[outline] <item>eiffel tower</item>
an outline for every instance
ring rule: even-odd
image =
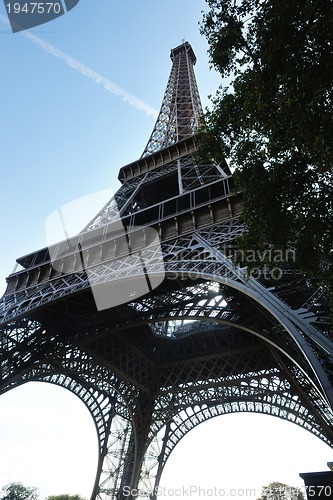
[[[275,270],[260,269],[255,277],[233,262],[237,238],[245,230],[241,219],[242,201],[226,163],[199,160],[196,130],[202,111],[194,73],[196,58],[190,43],[185,42],[171,51],[172,68],[156,125],[141,158],[119,169],[121,186],[113,198],[78,235],[18,259],[20,269],[7,278],[8,285],[0,304],[0,392],[5,392],[29,381],[44,381],[69,389],[86,405],[96,425],[99,448],[98,466],[91,499],[156,498],[163,467],[177,443],[198,424],[216,416],[239,412],[256,412],[280,417],[306,429],[328,444],[333,445],[332,339],[330,335],[323,292],[289,266]]]

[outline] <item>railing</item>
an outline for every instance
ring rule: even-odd
[[[27,269],[32,269],[47,263],[61,255],[64,256],[64,251],[66,248],[66,256],[72,255],[95,246],[97,244],[102,244],[124,235],[124,228],[133,231],[135,227],[139,227],[157,224],[180,215],[193,211],[230,196],[230,176],[222,179],[196,189],[174,197],[163,202],[137,211],[118,220],[84,233],[79,234],[49,247],[38,251],[34,253],[18,259],[18,263],[24,268],[19,273],[23,272]]]

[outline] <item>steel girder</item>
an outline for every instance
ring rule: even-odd
[[[171,51],[171,58],[173,63],[162,104],[154,129],[142,155],[144,157],[193,135],[198,126],[199,117],[202,113],[202,108],[194,72],[194,66],[196,59],[193,50],[189,44],[186,42]]]
[[[231,190],[231,178],[225,175],[218,165],[209,165],[195,161],[191,154],[181,159],[180,163],[184,190],[181,198],[174,196],[151,207],[146,200],[144,207],[133,195],[147,186],[147,191],[151,190],[151,181],[163,182],[164,176],[177,171],[177,163],[172,162],[170,169],[162,167],[150,174],[151,180],[149,184],[145,175],[141,179],[135,178],[129,183],[133,185],[130,191],[122,187],[116,195],[98,215],[85,231],[68,243],[58,245],[55,251],[60,253],[57,262],[52,261],[47,249],[43,250],[45,258],[36,264],[33,259],[39,259],[39,251],[31,258],[32,262],[27,269],[18,272],[10,277],[9,288],[0,301],[0,320],[2,324],[29,313],[54,301],[90,288],[93,283],[97,284],[133,275],[133,270],[138,264],[138,273],[141,273],[141,254],[131,252],[131,259],[127,258],[129,253],[128,233],[137,239],[142,239],[142,246],[149,260],[157,265],[151,272],[164,272],[164,264],[156,258],[160,246],[144,243],[146,219],[159,234],[162,241],[180,233],[191,233],[195,223],[195,213],[200,211],[201,204],[197,200],[209,198],[210,203],[202,223],[210,227],[215,215],[213,205],[219,207],[222,199],[226,205],[225,212],[228,217],[232,212],[230,204]],[[229,241],[244,230],[237,218],[229,217],[229,221],[213,225],[217,231],[222,231]],[[189,174],[191,165],[195,165],[196,174]],[[91,246],[92,233],[95,244]],[[69,252],[67,246],[74,246]],[[125,204],[126,195],[130,195],[127,201]]]
[[[1,341],[1,392],[30,380],[49,381],[67,388],[79,396],[91,412],[97,428],[100,446],[99,467],[94,493],[101,499],[120,494],[125,485],[152,492],[157,487],[163,467],[175,444],[197,423],[216,415],[235,411],[255,411],[273,414],[291,421],[307,429],[328,443],[332,443],[331,375],[325,364],[333,352],[332,341],[315,326],[316,316],[304,313],[304,309],[292,310],[258,280],[246,277],[244,270],[238,268],[221,252],[243,229],[237,218],[202,231],[164,243],[163,250],[166,278],[163,286],[149,295],[127,305],[127,319],[109,311],[106,325],[95,326],[65,334],[53,325],[49,332],[38,322],[24,318],[3,326]],[[152,339],[133,345],[133,339],[123,341],[123,333],[129,331],[141,332],[147,325],[155,338],[168,340],[163,349],[164,365],[163,372],[156,370],[156,360],[151,357],[156,347]],[[127,278],[139,274],[140,264],[127,266],[125,258],[116,269],[113,263],[109,270],[96,266],[96,279],[105,280]],[[259,343],[237,344],[236,338],[245,334],[257,339]],[[117,393],[122,401],[112,428]],[[178,358],[167,364],[166,359],[176,347]],[[198,350],[194,343],[200,340],[202,356],[188,356]],[[135,448],[141,451],[136,456],[137,466],[133,477],[133,457]],[[150,380],[159,380],[161,385],[152,389]],[[61,296],[67,292],[65,281]],[[220,343],[224,335],[226,344]],[[109,350],[112,345],[112,358]]]
[[[197,423],[219,414],[240,411],[255,411],[273,414],[291,421],[307,429],[328,443],[332,443],[331,374],[325,366],[333,351],[331,340],[315,326],[316,316],[304,313],[304,309],[292,310],[258,280],[246,277],[245,271],[234,266],[222,251],[243,229],[238,219],[231,219],[222,224],[163,243],[163,251],[166,280],[158,290],[145,297],[127,304],[127,317],[117,315],[111,309],[100,325],[81,327],[79,320],[72,333],[57,331],[57,323],[48,331],[38,321],[18,320],[3,326],[1,341],[1,392],[30,380],[49,381],[65,387],[79,396],[91,412],[98,432],[100,447],[99,465],[94,493],[101,499],[117,495],[121,499],[121,490],[126,486],[152,492],[157,487],[163,467],[175,444]],[[118,267],[95,266],[96,279],[105,280],[129,278],[139,273],[141,264],[127,266],[125,258]],[[144,342],[142,338],[135,342],[131,336],[124,340],[123,335],[134,331],[135,336],[147,328],[153,336]],[[69,292],[67,281],[62,283],[60,297]],[[155,344],[154,338],[168,341],[162,348]],[[151,388],[151,380],[158,380],[161,385]],[[244,342],[242,335],[258,340]],[[116,411],[117,394],[121,403]],[[159,360],[154,358],[155,351],[159,353]],[[169,354],[177,349],[177,356]]]
[[[18,260],[24,269],[10,276],[6,293],[0,302],[0,393],[29,381],[51,382],[69,390],[78,396],[88,408],[96,425],[99,447],[98,467],[92,499],[129,498],[124,487],[141,491],[135,498],[154,498],[164,465],[179,440],[201,422],[219,415],[242,411],[267,413],[293,422],[333,446],[332,414],[333,342],[328,329],[323,292],[288,266],[282,266],[278,281],[271,269],[252,277],[232,259],[237,251],[236,239],[245,230],[240,219],[241,203],[226,166],[199,162],[194,155],[196,144],[193,135],[201,109],[193,68],[196,56],[187,42],[172,51],[173,64],[161,111],[152,135],[141,159],[121,169],[122,186],[112,199],[80,234],[50,250],[44,249]],[[161,283],[141,297],[133,297],[110,309],[97,311],[91,292],[91,287],[134,280],[143,273],[142,254],[149,265],[149,276],[163,276]],[[160,240],[152,244],[148,227],[154,227]],[[55,263],[50,257],[51,251],[58,252]]]
[[[159,179],[164,179],[173,175],[180,179],[181,191],[183,193],[194,191],[202,186],[212,184],[218,179],[227,179],[228,177],[220,165],[212,162],[209,163],[196,160],[191,153],[187,155],[156,168],[148,173],[132,178],[121,186],[117,191],[114,196],[97,215],[86,227],[84,231],[90,231],[97,228],[118,220],[123,217],[129,216],[145,209],[147,206],[151,208],[152,204],[150,200],[139,199],[137,194],[145,189],[150,191],[150,186]],[[175,184],[175,191],[178,195],[178,186]],[[161,198],[157,203],[161,204]],[[227,189],[229,192],[229,185]]]
[[[132,391],[137,392],[137,390],[117,379],[116,375],[102,366],[98,366],[90,355],[80,349],[70,337],[59,339],[59,335],[50,335],[38,322],[25,319],[8,325],[1,331],[0,350],[1,354],[0,363],[0,395],[25,383],[35,381],[51,383],[64,388],[76,395],[85,405],[89,411],[94,422],[97,434],[99,454],[95,482],[92,493],[92,498],[96,498],[103,485],[103,466],[107,456],[111,449],[113,456],[119,459],[119,463],[114,463],[112,470],[112,477],[118,471],[118,479],[120,475],[122,459],[117,446],[120,438],[118,421],[126,421],[126,433],[131,425],[125,399],[127,395],[131,401],[133,397]],[[117,431],[118,438],[113,442],[111,441]],[[115,486],[121,486],[116,481]]]
[[[140,322],[136,325],[131,322],[126,328],[138,328],[145,322],[155,326],[154,335],[168,338],[172,343],[184,339],[196,339],[205,329],[210,338],[210,346],[203,344],[207,355],[184,362],[188,347],[180,355],[180,359],[165,367],[163,388],[154,402],[153,417],[149,419],[149,431],[144,417],[138,418],[137,408],[139,395],[149,384],[149,378],[142,380],[142,372],[148,372],[149,360],[137,359],[134,349],[131,356],[119,337],[119,348],[114,338],[112,343],[120,372],[125,372],[127,363],[136,363],[136,373],[126,379],[126,386],[107,370],[97,366],[100,357],[106,359],[102,346],[85,345],[81,351],[69,348],[69,344],[57,342],[59,352],[56,357],[53,346],[56,337],[48,337],[38,324],[22,324],[9,327],[3,339],[3,347],[12,363],[10,370],[5,359],[2,365],[2,389],[7,390],[17,384],[32,380],[50,381],[67,388],[81,397],[93,415],[96,425],[100,430],[100,457],[99,484],[94,491],[101,499],[120,490],[126,466],[124,449],[130,450],[132,422],[147,449],[141,472],[140,483],[131,484],[143,491],[156,488],[158,482],[154,483],[154,473],[158,481],[166,460],[177,441],[197,423],[216,415],[236,411],[255,411],[272,414],[295,422],[328,442],[327,431],[332,423],[328,405],[323,402],[323,396],[306,369],[305,361],[295,357],[291,360],[296,351],[289,343],[285,347],[280,337],[287,334],[281,328],[278,335],[271,324],[271,332],[251,332],[258,337],[270,342],[280,369],[268,365],[263,369],[267,362],[265,349],[258,355],[258,348],[250,345],[245,349],[242,343],[236,350],[229,345],[223,346],[222,352],[228,352],[228,369],[219,365],[223,356],[219,351],[217,336],[225,335],[225,330],[220,325],[232,325],[240,331],[250,331],[249,326],[241,326],[241,313],[226,305],[229,298],[221,292],[216,282],[202,281],[197,284],[194,280],[184,289],[166,293],[129,306],[140,312]],[[127,412],[123,411],[121,431],[108,435],[108,444],[106,445],[107,426],[116,408],[103,396],[101,400],[104,405],[109,407],[105,415],[97,402],[96,390],[102,390],[115,400],[115,388],[127,402],[132,414],[131,418],[126,418]],[[99,339],[95,334],[93,344],[104,342],[105,330]],[[17,349],[18,343],[25,349],[21,360]],[[44,350],[39,347],[43,333],[46,340]],[[164,437],[165,448],[161,439],[164,427],[168,433]],[[94,360],[89,359],[89,350],[95,351]],[[239,367],[239,358],[246,353],[246,358]],[[136,382],[136,387],[129,391],[131,380]],[[187,324],[176,324],[180,320],[192,320]],[[191,423],[189,408],[195,409]],[[119,365],[119,360],[125,357],[124,366]],[[290,363],[282,362],[281,356],[285,356]],[[10,373],[15,374],[15,382],[11,381]],[[181,271],[184,281],[186,265]],[[209,380],[202,382],[207,377],[206,372],[210,373]],[[163,450],[165,455],[155,455]],[[258,322],[258,310],[254,316]],[[115,476],[118,482],[110,482]],[[186,415],[186,424],[182,419]],[[159,308],[163,307],[164,315]]]

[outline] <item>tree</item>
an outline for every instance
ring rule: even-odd
[[[1,500],[38,500],[38,491],[36,487],[28,487],[24,486],[21,482],[14,482],[8,484],[2,488]]]
[[[84,498],[77,494],[75,495],[61,494],[59,495],[51,496],[47,497],[47,499],[45,500],[84,500]]]
[[[203,17],[201,31],[208,39],[211,64],[223,75],[231,80],[229,86],[220,89],[212,100],[212,110],[205,113],[201,154],[227,158],[235,172],[234,178],[243,194],[244,219],[249,230],[243,237],[243,244],[249,248],[264,248],[269,244],[284,250],[291,242],[295,249],[297,267],[321,282],[333,299],[333,119],[332,110],[333,88],[333,13],[332,0],[207,0],[210,9]]]
[[[257,500],[305,500],[302,491],[298,488],[294,487],[278,482],[272,482],[267,486],[263,487],[262,490],[261,497]]]

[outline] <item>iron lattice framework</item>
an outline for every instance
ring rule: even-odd
[[[172,68],[158,118],[150,138],[142,156],[146,156],[192,136],[198,126],[199,117],[202,113],[201,103],[194,72],[194,66],[196,62],[196,57],[190,44],[186,42],[171,51]]]
[[[145,152],[139,160],[122,168],[119,175],[122,185],[114,197],[79,235],[57,245],[18,259],[22,269],[9,276],[7,291],[1,300],[0,389],[2,393],[29,381],[44,381],[64,387],[76,394],[88,408],[96,425],[99,445],[99,459],[92,499],[128,498],[129,487],[140,491],[136,498],[154,498],[165,463],[177,443],[195,426],[212,417],[234,412],[258,412],[276,416],[294,422],[333,446],[332,339],[329,328],[323,291],[286,264],[277,272],[264,267],[257,269],[256,277],[248,276],[246,269],[234,265],[232,259],[238,250],[234,241],[244,230],[240,217],[242,209],[241,198],[225,165],[199,162],[196,155],[197,145],[193,130],[201,108],[193,73],[194,53],[189,44],[185,43],[171,52],[173,64],[161,112]],[[96,307],[96,297],[117,296],[122,290],[122,300],[110,307]]]

